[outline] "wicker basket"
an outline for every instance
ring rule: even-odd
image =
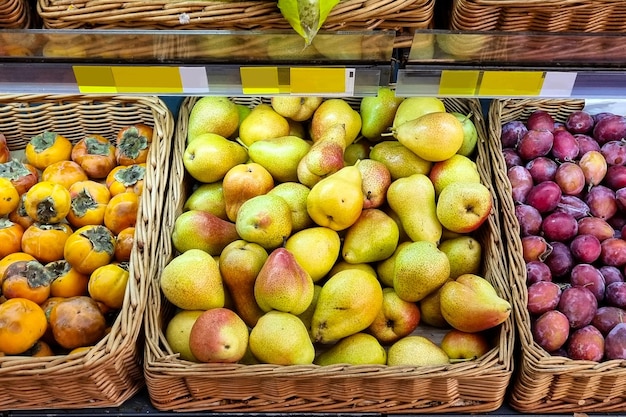
[[[626,2],[619,0],[601,0],[597,1],[579,0],[533,0],[529,1],[513,0],[453,0],[449,25],[450,29],[463,30],[486,31],[490,30],[505,31],[571,32],[626,32]]]
[[[626,367],[624,361],[616,360],[600,362],[573,360],[558,356],[552,356],[534,342],[531,332],[531,318],[526,306],[528,298],[526,282],[526,269],[521,247],[520,226],[515,215],[510,183],[506,175],[506,167],[499,138],[502,124],[514,120],[525,120],[533,110],[542,109],[550,112],[557,121],[563,122],[571,111],[583,109],[583,100],[550,100],[542,99],[520,100],[493,100],[489,115],[489,144],[497,194],[502,206],[502,223],[509,265],[515,320],[521,346],[519,362],[512,386],[510,404],[521,412],[559,413],[592,412],[623,412],[626,406]]]
[[[336,365],[322,367],[315,365],[293,366],[192,363],[181,359],[169,347],[164,336],[164,326],[174,313],[174,307],[161,296],[158,279],[150,284],[145,323],[146,338],[144,371],[151,401],[160,410],[190,411],[205,410],[224,412],[362,412],[407,413],[482,412],[495,410],[502,404],[512,371],[513,326],[510,318],[494,334],[494,347],[484,356],[475,361],[435,367],[365,366]],[[188,116],[197,98],[187,98],[181,106],[173,150],[173,158],[169,189],[163,219],[163,235],[171,231],[177,215],[181,213],[190,179],[186,176],[181,157],[184,151]],[[506,279],[506,267],[503,262],[497,205],[477,237],[483,244],[485,259],[482,272],[504,298],[511,299]],[[484,124],[478,100],[445,100],[448,109],[467,114],[471,111],[480,133],[478,164],[483,182],[491,187],[486,149]],[[169,260],[175,254],[170,240],[163,239],[163,256]],[[444,331],[435,329],[429,334],[435,338],[440,337]]]
[[[29,27],[31,22],[31,13],[29,3],[25,0],[0,0],[0,29],[24,29]]]
[[[73,28],[123,28],[146,29],[206,29],[249,30],[290,29],[288,22],[283,18],[275,0],[251,0],[232,2],[225,2],[217,0],[172,1],[164,0],[126,0],[122,2],[114,0],[101,0],[96,2],[85,0],[38,0],[37,9],[45,27],[58,29]],[[410,35],[414,30],[432,28],[434,13],[434,0],[381,0],[377,1],[357,0],[343,0],[331,12],[321,30],[372,30],[376,29],[393,30],[403,36],[402,41],[410,46]]]
[[[0,410],[106,407],[119,405],[138,391],[144,384],[141,362],[143,349],[142,319],[146,304],[148,284],[161,266],[162,260],[157,250],[156,240],[159,236],[163,206],[164,176],[169,168],[169,152],[173,130],[173,117],[162,101],[156,97],[55,95],[0,95],[0,130],[6,137],[11,151],[16,152],[24,148],[30,138],[46,130],[52,130],[76,142],[88,134],[100,134],[113,141],[121,127],[136,123],[146,123],[154,128],[152,147],[148,157],[144,189],[141,198],[134,245],[129,266],[130,275],[122,309],[113,324],[110,333],[92,348],[81,353],[36,358],[21,356],[0,356]]]

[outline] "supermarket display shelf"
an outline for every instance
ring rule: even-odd
[[[147,390],[143,389],[136,395],[119,407],[67,410],[36,410],[8,411],[0,414],[3,417],[59,417],[63,416],[82,417],[116,416],[123,417],[136,417],[150,415],[156,415],[164,417],[182,416],[187,417],[286,417],[286,413],[233,413],[202,411],[194,412],[160,411],[153,407],[150,402]],[[493,417],[525,416],[530,417],[572,417],[572,414],[520,414],[505,403],[498,409],[489,413],[477,413],[467,414],[445,413],[433,414],[423,413],[410,415],[415,416],[435,416],[458,417],[474,415],[482,415]],[[321,413],[311,409],[311,412],[303,413],[288,412],[288,416],[293,417],[383,417],[388,415],[377,413]],[[614,413],[592,413],[591,416],[618,416],[624,414]],[[389,414],[388,417],[408,417],[409,414]]]

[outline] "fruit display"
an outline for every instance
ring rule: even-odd
[[[626,211],[624,165],[626,161],[626,149],[623,139],[626,135],[626,117],[608,112],[591,114],[583,110],[573,110],[558,122],[547,110],[536,109],[523,119],[511,120],[503,124],[500,138],[517,219],[519,223],[522,253],[526,265],[527,307],[532,321],[531,328],[534,341],[552,355],[597,362],[626,358],[624,332],[626,312],[623,300],[624,275],[626,264],[626,244],[625,237]]]
[[[43,356],[70,354],[93,347],[106,335],[122,308],[130,273],[129,269],[140,196],[145,175],[145,164],[153,133],[152,127],[139,123],[122,128],[116,138],[108,139],[97,134],[87,135],[73,142],[64,136],[53,131],[44,131],[30,138],[23,150],[9,150],[5,136],[0,136],[0,238],[3,242],[0,251],[0,355]]]
[[[481,234],[495,207],[490,188],[483,180],[476,163],[477,132],[470,115],[447,110],[443,100],[429,97],[398,98],[388,87],[381,87],[378,95],[354,103],[338,98],[278,96],[251,104],[214,96],[200,97],[191,108],[180,156],[186,182],[171,232],[172,258],[163,268],[158,287],[169,308],[161,329],[172,353],[189,362],[289,365],[360,364],[402,366],[452,366],[457,362],[476,360],[496,347],[500,326],[510,318],[511,306],[505,295],[489,280]]]

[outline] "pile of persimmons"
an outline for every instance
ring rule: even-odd
[[[105,336],[122,305],[129,276],[129,265],[140,198],[143,188],[148,151],[152,141],[153,128],[142,124],[122,127],[112,141],[100,135],[88,135],[74,143],[62,135],[47,131],[30,138],[23,152],[10,152],[5,136],[0,137],[0,355],[44,356],[73,353],[91,347]]]

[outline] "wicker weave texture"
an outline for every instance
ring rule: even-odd
[[[30,7],[27,0],[0,0],[0,29],[24,29],[29,27],[31,22],[31,14]]]
[[[521,346],[517,371],[513,380],[510,398],[510,403],[517,411],[532,413],[614,412],[624,410],[626,398],[626,368],[623,361],[615,360],[603,362],[581,361],[550,355],[534,342],[531,331],[531,318],[526,306],[528,295],[526,283],[526,268],[522,253],[520,226],[515,214],[510,182],[507,177],[500,139],[502,124],[514,120],[525,120],[534,111],[540,109],[548,111],[557,121],[564,122],[570,112],[584,108],[584,100],[558,100],[542,99],[522,100],[506,99],[492,101],[489,116],[489,145],[496,191],[501,207],[503,237],[508,258],[510,282],[513,293],[513,304],[517,333]]]
[[[251,0],[232,2],[225,2],[217,0],[174,1],[162,0],[126,0],[122,2],[114,0],[37,0],[37,10],[43,21],[44,27],[57,29],[74,28],[124,28],[149,29],[271,30],[291,29],[273,0]],[[404,37],[398,41],[410,44],[410,36],[414,30],[431,28],[434,20],[434,0],[343,0],[332,10],[321,30],[392,30]]]
[[[24,148],[32,136],[47,130],[64,135],[74,143],[89,134],[100,134],[113,141],[121,127],[136,123],[144,123],[153,127],[154,135],[146,166],[146,174],[135,232],[135,244],[132,250],[129,268],[130,275],[122,308],[109,333],[91,349],[81,353],[35,358],[19,356],[0,356],[0,410],[107,407],[119,405],[138,391],[144,384],[142,368],[143,347],[142,319],[146,304],[148,283],[161,267],[157,241],[162,217],[164,189],[164,179],[169,168],[169,153],[173,129],[173,117],[163,102],[157,97],[57,95],[0,95],[0,130],[6,137],[11,151],[18,151]]]
[[[560,32],[623,32],[626,28],[626,2],[621,0],[602,0],[598,1],[578,0],[549,0],[545,1],[535,0],[528,1],[512,0],[454,0],[450,18],[450,28],[461,30],[478,30]]]
[[[439,367],[363,366],[338,365],[322,367],[315,365],[293,366],[191,363],[180,359],[171,350],[164,337],[164,326],[174,313],[174,307],[162,297],[157,279],[150,284],[145,323],[146,340],[144,368],[147,385],[152,403],[160,410],[192,411],[207,410],[225,412],[305,412],[313,410],[327,412],[437,413],[450,412],[485,412],[495,410],[502,404],[512,371],[513,328],[512,319],[507,320],[493,335],[494,347],[479,360]],[[181,212],[191,182],[181,161],[186,139],[188,116],[197,98],[186,98],[181,107],[172,151],[173,159],[165,210],[163,214],[163,235],[172,230],[175,219]],[[482,242],[484,257],[483,274],[504,298],[510,299],[511,295],[507,281],[506,266],[503,261],[497,205],[477,237]],[[467,114],[472,113],[480,134],[478,165],[483,182],[491,188],[491,177],[486,149],[486,129],[478,101],[445,99],[447,109]],[[176,254],[170,241],[163,239],[162,255],[170,260]],[[432,335],[441,337],[441,333]]]

